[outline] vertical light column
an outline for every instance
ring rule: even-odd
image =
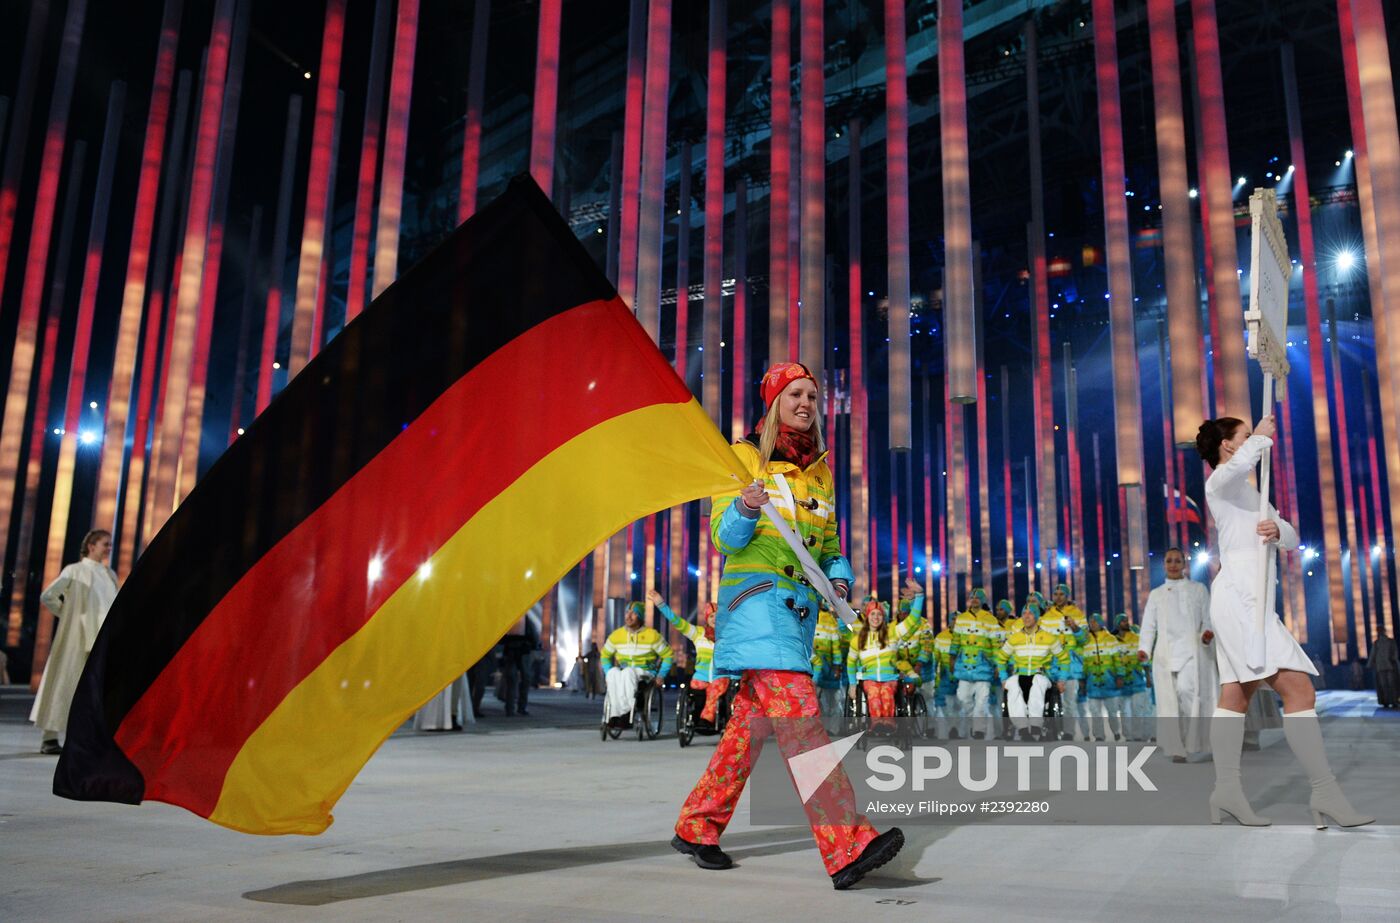
[[[1378,592],[1382,614],[1382,621],[1390,637],[1395,637],[1390,591],[1391,575],[1380,495],[1381,491],[1379,476],[1380,468],[1378,464],[1377,435],[1378,431],[1371,394],[1371,386],[1367,372],[1363,368],[1362,377],[1362,388],[1367,437],[1367,444],[1370,478],[1366,486],[1370,499],[1373,528],[1371,542],[1377,560],[1380,579]]]
[[[79,138],[73,146],[67,186],[59,229],[59,240],[53,262],[55,268],[43,324],[42,345],[38,352],[40,365],[24,469],[23,486],[18,505],[19,526],[12,573],[16,576],[9,619],[8,645],[18,646],[27,593],[40,589],[29,564],[37,516],[35,506],[42,473],[45,450],[49,440],[50,402],[60,323],[67,303],[66,294],[77,211],[77,203],[81,193],[87,143]],[[52,632],[53,616],[40,606],[36,638],[42,637],[46,646]],[[54,436],[61,435],[60,428],[55,428]],[[30,684],[37,683],[37,672]]]
[[[707,82],[704,226],[704,310],[702,378],[702,398],[712,420],[718,428],[721,424],[723,313],[723,278],[725,194],[725,153],[727,0],[710,0]],[[706,567],[707,529],[702,529],[699,562],[702,573]]]
[[[972,246],[973,306],[973,317],[976,346],[975,366],[976,384],[976,437],[978,464],[976,476],[979,511],[980,540],[979,549],[978,583],[992,592],[992,580],[994,572],[991,544],[990,483],[989,475],[990,435],[989,431],[985,360],[985,322],[982,299],[982,269],[980,244],[974,241]]]
[[[825,316],[826,312],[825,191],[826,138],[824,80],[824,0],[800,0],[801,86],[801,131],[800,310],[800,356],[812,371],[818,382],[823,382],[826,360]]]
[[[272,247],[269,263],[264,325],[258,375],[256,409],[260,414],[271,400],[275,373],[278,369],[277,349],[283,316],[289,300],[285,278],[290,220],[301,115],[301,96],[289,97],[285,133]]]
[[[1400,321],[1400,133],[1397,129],[1395,103],[1384,12],[1379,0],[1351,0],[1354,26],[1347,38],[1354,37],[1360,107],[1364,120],[1364,141],[1375,226],[1376,245],[1383,293],[1383,310],[1373,312],[1378,357],[1390,357]],[[1400,493],[1395,472],[1400,472],[1400,386],[1392,364],[1381,358],[1377,363],[1388,470],[1392,487],[1389,491],[1392,535],[1400,526]],[[1356,164],[1359,178],[1362,165]]]
[[[1191,0],[1197,85],[1203,162],[1199,164],[1201,195],[1207,207],[1213,295],[1210,308],[1219,321],[1219,346],[1215,351],[1218,361],[1215,371],[1216,406],[1222,414],[1241,415],[1251,406],[1243,330],[1243,307],[1240,290],[1233,199],[1234,178],[1230,171],[1225,104],[1215,0]],[[1189,203],[1182,201],[1181,208],[1189,210]]]
[[[18,83],[9,116],[12,129],[5,150],[3,166],[0,170],[0,293],[4,290],[18,202],[18,198],[34,97],[41,70],[40,63],[44,50],[44,40],[49,10],[49,0],[34,0],[29,5],[29,14],[18,74]]]
[[[1040,133],[1040,106],[1038,76],[1038,36],[1032,18],[1025,26],[1028,124],[1028,153],[1030,170],[1031,218],[1028,226],[1030,295],[1028,304],[1031,323],[1034,426],[1036,449],[1037,533],[1039,543],[1031,555],[1038,566],[1035,575],[1037,581],[1053,585],[1057,566],[1059,537],[1057,533],[1056,512],[1058,508],[1056,482],[1051,339],[1048,322],[1048,288],[1043,207],[1044,191]]]
[[[1124,490],[1128,529],[1123,537],[1121,559],[1125,568],[1140,569],[1146,567],[1146,533],[1140,384],[1133,311],[1132,272],[1128,217],[1125,195],[1126,183],[1114,0],[1093,0],[1093,9],[1098,121],[1105,231],[1113,384],[1117,485]]]
[[[345,21],[345,0],[328,0],[322,37],[311,145],[311,164],[307,179],[302,236],[288,364],[288,379],[295,377],[313,354],[312,334],[333,195],[329,180],[333,149]]]
[[[1179,56],[1174,0],[1148,0],[1147,6],[1152,69],[1155,127],[1162,217],[1163,247],[1169,328],[1172,395],[1169,403],[1178,437],[1183,439],[1195,432],[1205,412],[1201,383],[1201,327],[1194,272],[1194,247],[1192,241]],[[1232,220],[1232,209],[1225,212]]]
[[[635,310],[640,321],[655,343],[660,341],[660,291],[662,264],[667,121],[669,93],[671,22],[671,0],[650,0],[640,172],[640,212],[638,226],[637,279]]]
[[[681,380],[686,382],[689,363],[690,250],[691,196],[691,182],[693,171],[693,148],[688,140],[682,140],[679,153],[678,201],[676,243],[676,286],[674,350],[674,366]]]
[[[1362,604],[1362,568],[1370,549],[1361,542],[1359,518],[1360,504],[1356,503],[1352,484],[1351,455],[1348,434],[1344,374],[1338,339],[1339,333],[1334,299],[1327,298],[1327,311],[1331,336],[1328,362],[1330,366],[1337,438],[1337,455],[1341,486],[1341,509],[1348,510],[1345,533],[1327,533],[1337,536],[1338,541],[1328,541],[1329,548],[1338,547],[1341,538],[1346,537],[1350,554],[1350,595],[1352,606],[1352,620],[1356,627],[1357,655],[1365,658],[1371,636],[1367,629],[1367,614]],[[1295,169],[1295,193],[1301,202],[1307,194],[1297,184],[1305,170]],[[1345,610],[1345,606],[1337,606],[1336,597],[1332,597],[1334,618],[1338,609]],[[1303,210],[1299,207],[1299,224],[1303,219]],[[1313,373],[1313,380],[1327,376]],[[1295,166],[1306,161],[1295,159]],[[1305,274],[1316,267],[1309,266]]]
[[[636,311],[637,257],[641,152],[642,146],[646,52],[647,48],[647,0],[631,0],[629,17],[628,58],[625,89],[622,180],[620,200],[621,211],[616,220],[619,226],[619,244],[617,289],[622,300]]]
[[[162,162],[175,73],[175,63],[183,4],[177,0],[165,0],[138,180],[126,275],[107,399],[103,405],[105,421],[99,448],[100,456],[94,525],[115,534],[128,422],[154,229]],[[112,566],[120,563],[120,547],[113,547]]]
[[[149,298],[132,400],[135,422],[132,431],[132,444],[121,496],[120,534],[115,541],[111,564],[122,578],[128,572],[135,557],[142,510],[146,507],[148,443],[151,427],[152,394],[157,388],[157,375],[166,354],[163,348],[165,327],[169,327],[169,286],[172,254],[179,212],[178,204],[184,201],[188,166],[186,130],[190,115],[193,80],[190,71],[181,71],[177,84],[174,121],[171,130],[165,177],[166,193],[162,198],[151,267]]]
[[[774,0],[771,4],[770,170],[769,219],[769,305],[768,356],[765,365],[796,358],[788,355],[790,231],[789,227],[791,152],[789,141],[792,132],[791,67],[791,0]]]
[[[486,63],[491,11],[491,0],[475,0],[470,52],[460,186],[457,217],[458,224],[462,223],[476,211]],[[615,214],[609,223],[616,224]]]
[[[54,222],[54,216],[66,138],[86,11],[86,0],[72,0],[68,9],[53,87],[41,163],[48,167],[40,171],[33,209],[25,218],[31,229],[3,416],[0,422],[0,527],[9,535],[25,417],[29,407],[29,394],[37,345],[39,321]],[[25,580],[26,574],[18,572],[17,580]]]
[[[908,115],[905,3],[900,0],[884,0],[886,94],[886,188],[888,288],[888,348],[889,443],[894,450],[912,446],[911,402],[911,382],[912,368],[909,337],[910,285]]]
[[[1348,636],[1347,598],[1340,551],[1346,534],[1340,518],[1337,490],[1337,470],[1333,455],[1332,426],[1327,393],[1327,366],[1320,313],[1316,257],[1312,225],[1305,151],[1292,48],[1290,43],[1281,47],[1282,76],[1292,161],[1294,205],[1304,297],[1313,421],[1318,461],[1318,490],[1322,513],[1328,589],[1331,611],[1334,656],[1344,659]],[[1364,650],[1365,640],[1358,637],[1359,648]],[[1343,493],[1343,507],[1351,491]],[[1344,473],[1344,484],[1350,476]],[[1347,457],[1343,446],[1342,459]]]
[[[352,229],[345,319],[347,324],[357,316],[367,304],[369,241],[373,229],[375,188],[379,162],[379,147],[384,105],[384,73],[388,55],[389,0],[376,0],[372,40],[368,68],[366,96]],[[468,107],[468,131],[472,130],[470,101]],[[473,75],[476,63],[474,26],[473,59]],[[467,158],[464,152],[464,187]],[[473,197],[475,192],[475,174],[471,186]],[[479,144],[479,112],[476,136]],[[476,160],[474,156],[471,161],[474,170]]]
[[[180,260],[179,281],[169,333],[171,339],[164,376],[164,401],[158,417],[150,511],[145,526],[146,540],[163,524],[179,502],[180,471],[179,466],[187,397],[185,385],[191,374],[206,249],[213,201],[215,173],[230,47],[234,3],[230,0],[219,0],[214,16],[206,62],[193,159],[184,243]]]
[[[942,170],[944,252],[943,319],[945,342],[954,347],[945,351],[950,400],[958,404],[975,402],[977,394],[975,355],[975,333],[970,206],[970,161],[968,145],[967,106],[963,43],[963,0],[938,0],[939,115]]]
[[[739,177],[735,190],[734,245],[734,284],[730,362],[731,388],[731,439],[737,441],[748,433],[749,422],[746,411],[750,388],[748,377],[748,344],[747,329],[748,323],[747,234],[748,195],[747,178]]]
[[[1092,447],[1094,471],[1094,488],[1096,520],[1098,585],[1099,593],[1099,610],[1103,611],[1109,608],[1109,591],[1107,546],[1105,528],[1103,482],[1099,434],[1095,432],[1092,436]]]
[[[562,17],[562,0],[541,0],[538,28],[530,157],[530,173],[542,190],[552,199],[560,58],[560,33]]]
[[[1352,0],[1338,0],[1337,9],[1354,157],[1353,161],[1365,248],[1366,272],[1377,357],[1390,355],[1391,318],[1398,316],[1394,309],[1394,293],[1387,299],[1371,178],[1352,6]],[[1400,382],[1396,381],[1391,363],[1377,362],[1377,376],[1384,449],[1388,472],[1400,471]],[[1385,539],[1385,519],[1377,513],[1376,530],[1382,550],[1380,557],[1382,571],[1389,572],[1392,552]],[[1371,471],[1372,497],[1379,503],[1381,470],[1373,465]],[[1400,521],[1395,491],[1391,491],[1392,530]],[[1387,612],[1390,604],[1389,578],[1383,583]]]
[[[248,357],[253,327],[253,318],[259,306],[256,299],[263,276],[259,265],[263,216],[262,204],[253,207],[250,219],[250,231],[246,246],[246,250],[243,298],[239,311],[239,328],[233,381],[228,443],[232,445],[244,427],[245,392]]]
[[[1041,562],[1035,559],[1036,537],[1034,529],[1036,522],[1036,515],[1033,509],[1033,471],[1031,457],[1023,456],[1023,484],[1026,530],[1027,566],[1028,591],[1037,589],[1041,579]]]
[[[1291,592],[1291,606],[1285,608],[1285,617],[1292,616],[1286,625],[1300,643],[1308,641],[1308,617],[1303,569],[1300,555],[1294,554],[1284,557],[1284,565],[1288,578],[1288,588]],[[1279,427],[1284,457],[1291,463],[1295,457],[1293,431],[1302,413],[1302,405],[1298,400],[1285,401],[1284,413],[1280,416]],[[1288,502],[1293,514],[1300,517],[1296,477],[1289,479]]]
[[[81,427],[96,306],[126,91],[126,84],[117,80],[110,88],[106,120],[84,258],[84,268],[73,340],[62,425],[62,433],[51,506],[47,548],[41,582],[45,586],[56,579],[63,563],[79,442],[90,444]],[[36,659],[36,669],[43,667]]]
[[[376,297],[396,279],[398,271],[398,255],[404,179],[419,13],[419,0],[398,0],[394,50],[385,127],[383,163],[381,170],[379,208],[376,220],[376,241],[371,300]]]
[[[1164,498],[1166,511],[1164,552],[1167,546],[1180,545],[1184,554],[1188,551],[1183,541],[1177,537],[1175,519],[1180,513],[1176,499],[1176,492],[1179,482],[1176,473],[1174,440],[1172,431],[1171,395],[1167,351],[1167,320],[1160,317],[1157,321],[1158,338],[1157,336],[1160,401],[1163,431],[1164,473]]]
[[[176,502],[181,502],[197,479],[207,385],[207,372],[213,337],[215,313],[226,229],[226,218],[236,145],[247,35],[251,10],[251,2],[241,2],[236,9],[231,36],[217,159],[196,324],[194,345],[188,378],[184,384],[187,392],[177,479]],[[334,142],[332,148],[332,165],[334,161]]]
[[[864,366],[862,250],[861,243],[862,227],[861,216],[862,206],[861,119],[853,117],[847,127],[848,146],[848,316],[849,362],[848,385],[850,413],[849,451],[850,490],[849,495],[850,519],[854,526],[847,537],[854,574],[865,574],[867,541],[864,529],[858,525],[868,518],[867,474],[865,465],[866,439],[866,417],[863,403],[865,392]],[[927,569],[932,556],[929,552],[925,565]],[[926,479],[932,474],[925,470]]]
[[[1071,344],[1065,343],[1063,347],[1066,382],[1067,475],[1069,480],[1070,503],[1067,512],[1070,519],[1069,549],[1072,556],[1072,571],[1076,594],[1081,596],[1085,593],[1086,579],[1082,464],[1079,446],[1079,431],[1077,370],[1073,363]]]
[[[925,378],[923,384],[923,410],[922,419],[923,455],[920,479],[923,488],[924,512],[923,549],[924,585],[927,604],[930,608],[930,619],[932,624],[937,624],[938,598],[934,592],[933,553],[934,518],[933,513],[933,452],[934,432],[931,423],[931,402],[929,398],[929,380]]]
[[[1014,500],[1011,463],[1010,416],[1010,403],[1011,399],[1008,368],[1002,365],[1000,373],[1002,476],[1003,501],[1005,520],[1005,564],[1007,575],[1006,598],[1016,601],[1016,563],[1014,529]]]

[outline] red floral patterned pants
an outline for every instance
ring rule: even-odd
[[[895,714],[895,700],[894,695],[896,683],[892,681],[883,682],[871,680],[862,680],[863,686],[866,698],[868,714],[872,719],[893,718]]]
[[[766,736],[775,732],[783,756],[792,757],[830,742],[820,721],[817,693],[810,675],[796,672],[760,670],[744,672],[733,705],[732,716],[708,766],[683,806],[675,831],[686,842],[716,845],[729,823]],[[834,874],[859,856],[878,832],[856,811],[854,794],[844,771],[838,768],[804,806],[827,873]],[[806,720],[760,721],[758,728],[753,727],[754,718]]]
[[[722,677],[709,681],[691,679],[690,688],[697,690],[704,690],[706,694],[705,704],[700,715],[701,719],[712,723],[715,721],[718,704],[729,688],[730,682],[729,677]]]

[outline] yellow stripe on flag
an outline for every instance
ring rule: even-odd
[[[743,467],[694,399],[685,404],[656,404],[615,417],[584,432],[539,461],[474,516],[354,634],[294,688],[246,742],[227,772],[218,804],[208,819],[236,830],[262,834],[321,833],[332,821],[330,810],[379,745],[416,710],[493,646],[507,628],[582,556],[629,521],[690,500],[731,489]]]

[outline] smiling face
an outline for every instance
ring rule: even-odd
[[[1028,631],[1034,628],[1037,623],[1037,616],[1034,610],[1028,609],[1023,612],[1022,619],[1024,629]]]
[[[816,420],[818,393],[815,383],[811,380],[803,378],[791,382],[777,398],[779,409],[779,419],[782,424],[793,429],[804,432],[810,431]]]
[[[635,630],[641,626],[642,621],[641,616],[635,609],[629,608],[626,612],[624,618],[625,626],[630,630]]]
[[[1165,556],[1165,566],[1167,578],[1173,580],[1181,579],[1184,575],[1185,571],[1185,559],[1183,553],[1178,549],[1170,549]]]

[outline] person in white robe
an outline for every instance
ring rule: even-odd
[[[41,754],[61,754],[60,736],[66,729],[71,702],[87,659],[103,622],[118,592],[117,575],[105,562],[111,549],[111,534],[103,530],[93,530],[85,536],[81,545],[81,560],[63,568],[59,575],[41,594],[39,602],[59,620],[29,719],[41,730]]]
[[[1209,618],[1210,594],[1205,585],[1187,578],[1185,556],[1179,548],[1171,548],[1165,555],[1166,581],[1151,592],[1144,609],[1137,659],[1141,662],[1151,660],[1156,702],[1158,744],[1174,761],[1185,762],[1190,754],[1208,751],[1208,718],[1215,710],[1218,689],[1214,652],[1209,647],[1214,637]]]
[[[1282,697],[1285,739],[1311,782],[1310,807],[1315,825],[1324,828],[1326,817],[1345,827],[1369,824],[1375,819],[1354,810],[1340,789],[1327,758],[1316,713],[1311,662],[1275,612],[1265,612],[1261,629],[1257,602],[1263,579],[1261,541],[1271,555],[1275,549],[1292,550],[1299,546],[1298,532],[1271,506],[1261,507],[1261,496],[1250,478],[1263,453],[1273,445],[1275,426],[1272,416],[1265,416],[1252,431],[1247,422],[1229,417],[1204,421],[1197,434],[1197,451],[1213,470],[1206,482],[1206,499],[1216,526],[1221,567],[1211,588],[1210,621],[1215,634],[1215,654],[1221,682],[1220,701],[1211,723],[1210,741],[1216,770],[1216,783],[1209,802],[1212,823],[1219,823],[1223,812],[1245,825],[1264,826],[1271,821],[1254,813],[1241,786],[1240,765],[1247,705],[1261,684],[1267,684]]]

